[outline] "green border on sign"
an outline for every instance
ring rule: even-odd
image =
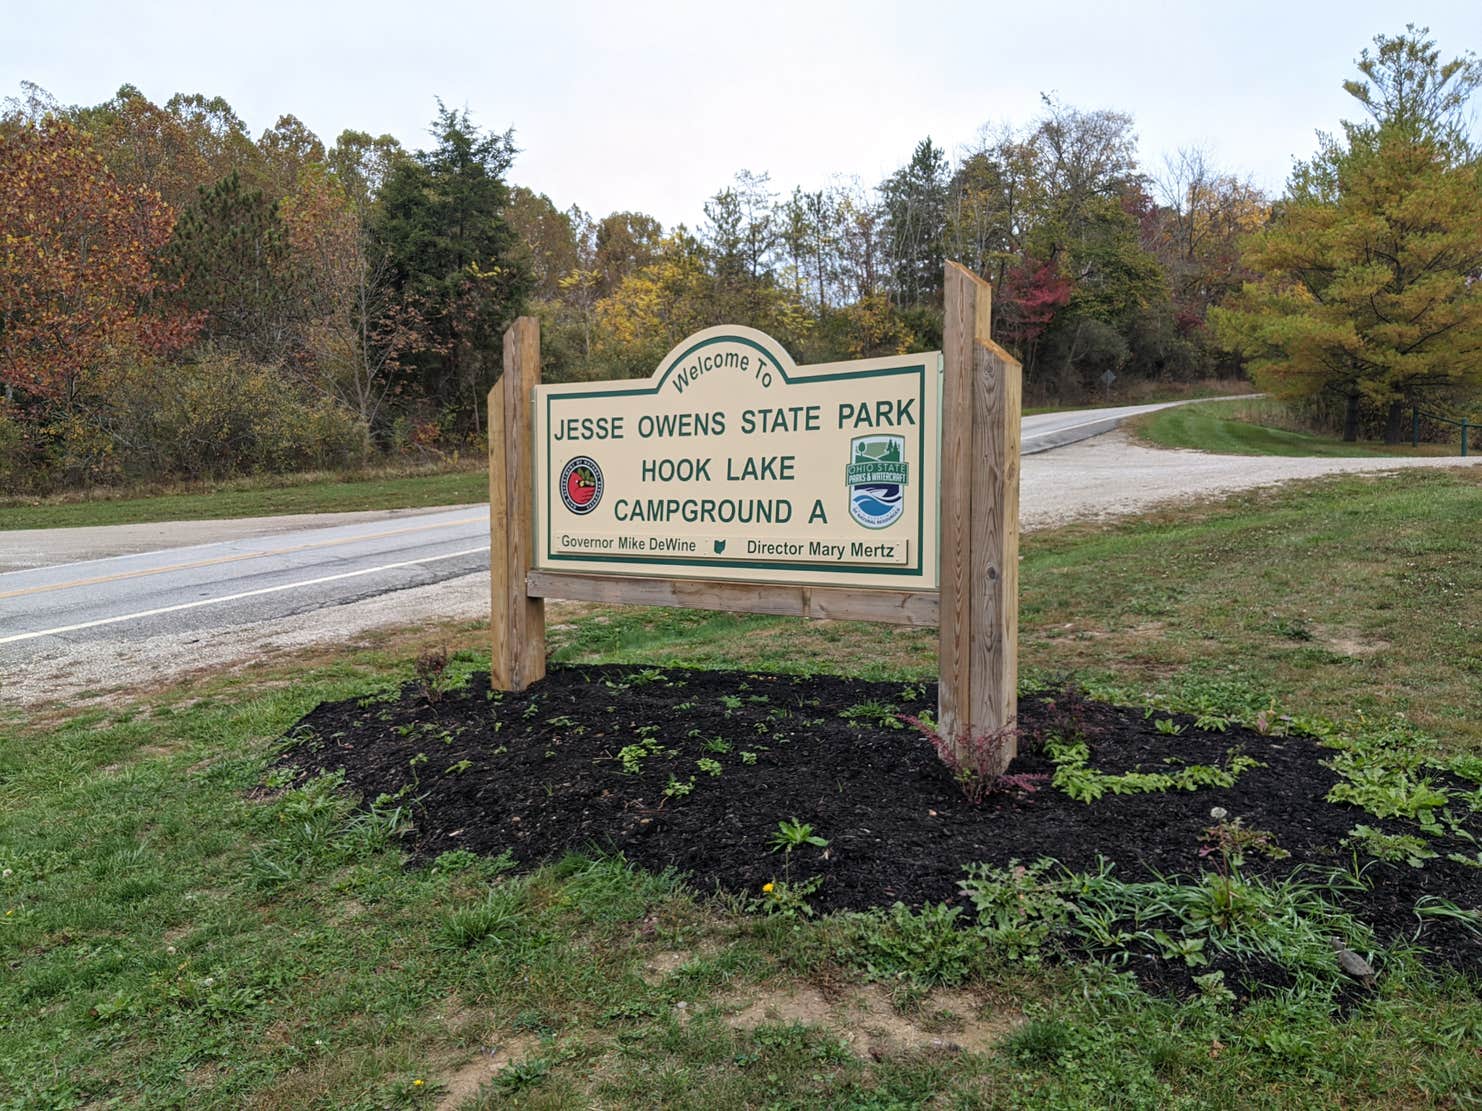
[[[688,348],[674,359],[654,384],[624,389],[590,389],[559,393],[547,392],[544,433],[546,456],[545,526],[546,534],[545,558],[550,561],[655,566],[754,568],[777,571],[795,571],[821,574],[827,566],[816,563],[773,562],[749,560],[654,558],[644,556],[615,556],[561,555],[553,551],[550,477],[553,465],[550,431],[552,427],[551,405],[553,401],[594,397],[657,395],[676,366],[702,347],[717,343],[737,343],[753,348],[778,370],[787,384],[803,384],[908,374],[917,375],[920,419],[918,423],[918,466],[924,466],[926,419],[925,397],[927,368],[924,362],[909,363],[899,366],[791,377],[763,346],[746,337],[721,335],[711,337]],[[848,565],[843,572],[848,574],[922,577],[925,571],[922,565],[926,490],[923,485],[917,508],[917,544],[913,556],[914,565],[903,568]]]

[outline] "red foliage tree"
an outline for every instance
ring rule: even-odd
[[[1069,302],[1074,283],[1062,274],[1053,262],[1042,262],[1026,256],[1006,268],[997,298],[1001,309],[998,331],[1001,338],[1016,345],[1029,344],[1041,336],[1058,311]]]
[[[174,214],[151,188],[121,188],[84,133],[65,121],[49,118],[37,122],[12,120],[0,127],[0,384],[30,398],[70,403],[83,376],[108,361],[143,351],[160,352],[177,348],[190,338],[193,321],[152,304],[163,287],[154,264],[173,227]]]

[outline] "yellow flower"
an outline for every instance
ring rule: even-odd
[[[769,882],[764,884],[761,889],[763,893],[768,893],[772,892],[774,888],[774,883]]]
[[[421,1086],[425,1083],[423,1079],[417,1078],[419,1079],[414,1079],[413,1084],[415,1086]]]

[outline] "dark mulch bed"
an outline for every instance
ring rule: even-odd
[[[557,667],[545,680],[521,694],[492,694],[484,675],[431,703],[414,683],[393,700],[355,700],[319,706],[298,724],[298,742],[281,760],[310,774],[343,769],[349,786],[370,798],[399,791],[416,776],[415,854],[424,858],[459,848],[492,855],[509,850],[522,866],[533,866],[574,849],[609,849],[648,869],[677,868],[699,889],[756,894],[783,869],[771,842],[780,819],[799,818],[829,841],[827,859],[814,847],[794,854],[793,877],[826,876],[811,903],[821,911],[964,900],[957,886],[964,864],[1053,857],[1074,870],[1092,869],[1104,857],[1127,880],[1195,873],[1211,865],[1198,854],[1215,805],[1252,828],[1271,831],[1290,859],[1246,858],[1245,873],[1279,877],[1302,865],[1349,869],[1355,858],[1340,842],[1356,824],[1413,834],[1414,828],[1323,801],[1337,776],[1321,762],[1332,753],[1305,736],[1269,737],[1240,727],[1213,733],[1176,714],[1182,734],[1160,733],[1142,710],[1085,701],[1075,715],[1092,748],[1092,766],[1106,772],[1169,770],[1171,763],[1221,765],[1232,750],[1262,760],[1229,788],[1104,797],[1087,806],[1050,787],[970,807],[921,734],[844,714],[873,701],[913,714],[935,707],[935,687],[843,679],[667,669],[664,679],[627,667]],[[1434,894],[1469,909],[1482,904],[1482,871],[1444,860],[1445,852],[1476,850],[1459,841],[1433,843],[1442,855],[1419,869],[1371,863],[1364,876],[1373,887],[1348,905],[1386,944],[1417,935],[1416,900]],[[1460,924],[1431,918],[1419,938],[1434,960],[1473,972],[1482,969],[1482,941]],[[1021,700],[1021,725],[1028,738],[1065,725],[1067,698]],[[647,725],[679,756],[649,756],[638,775],[626,774],[616,756]],[[1187,986],[1188,970],[1163,966],[1138,970],[1143,979]],[[1015,760],[1014,772],[1050,773],[1049,760],[1030,751]],[[687,798],[665,799],[670,774],[696,783]],[[1243,978],[1279,982],[1280,972],[1246,968]],[[696,769],[701,756],[721,761],[719,778]],[[730,753],[706,752],[704,740],[728,741]]]

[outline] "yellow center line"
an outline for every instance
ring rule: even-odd
[[[89,586],[165,573],[199,568],[239,561],[270,557],[364,541],[448,528],[484,521],[483,515],[437,524],[413,526],[373,533],[271,549],[185,562],[154,568],[136,570],[54,584],[31,587],[0,593],[0,600],[74,588]]]

